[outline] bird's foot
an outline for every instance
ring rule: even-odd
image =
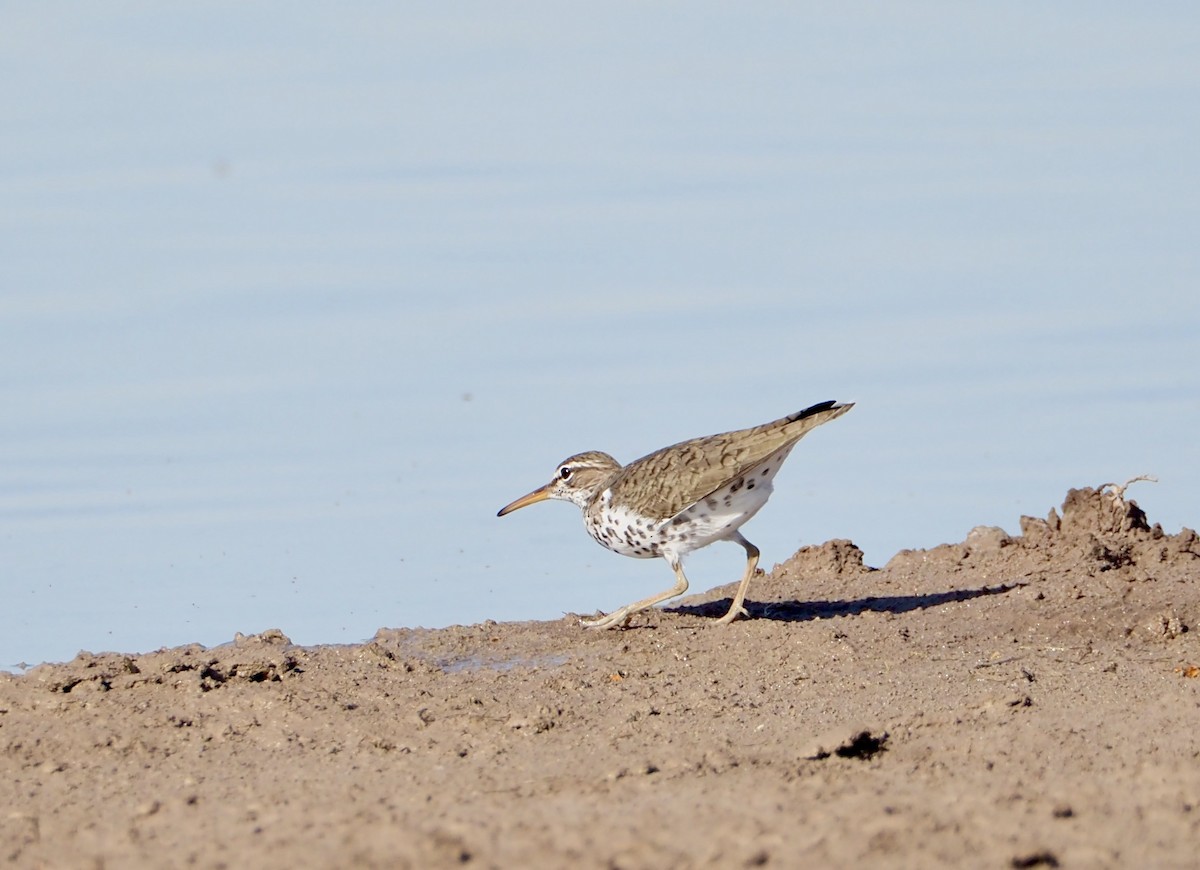
[[[749,614],[744,606],[738,604],[731,607],[729,611],[724,616],[717,620],[717,624],[728,624],[744,616],[748,618]]]
[[[580,619],[580,626],[587,628],[607,628],[618,627],[618,623],[621,628],[628,624],[631,614],[626,607],[613,612],[613,613],[600,616],[594,619]]]

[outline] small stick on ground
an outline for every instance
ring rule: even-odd
[[[1111,489],[1112,493],[1119,499],[1123,501],[1125,498],[1125,492],[1128,487],[1134,483],[1143,481],[1157,483],[1158,481],[1157,477],[1150,475],[1139,475],[1128,480],[1123,484],[1119,485],[1115,483],[1106,483],[1097,487],[1097,491],[1103,494],[1105,490]]]

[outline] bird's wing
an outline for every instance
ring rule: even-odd
[[[626,466],[618,480],[624,495],[646,515],[666,522],[737,478],[748,474],[778,452],[790,448],[812,429],[845,413],[853,405],[824,402],[793,415],[760,426],[682,442],[655,452]]]

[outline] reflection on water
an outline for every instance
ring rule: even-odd
[[[447,674],[485,670],[508,671],[517,668],[537,669],[558,667],[568,662],[570,657],[564,655],[542,655],[544,656],[521,657],[497,660],[479,656],[475,656],[439,662],[439,667]]]

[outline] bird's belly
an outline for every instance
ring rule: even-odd
[[[771,481],[769,477],[758,481],[757,487],[720,491],[691,506],[677,516],[666,521],[644,517],[609,503],[599,510],[585,512],[585,524],[590,535],[604,547],[619,554],[637,558],[676,557],[726,538],[755,515],[767,501],[772,491]]]
[[[668,545],[682,552],[701,548],[715,541],[725,539],[756,514],[766,503],[773,490],[771,482],[768,478],[751,490],[742,489],[732,493],[727,491],[715,493],[707,499],[697,502],[663,525],[663,531],[668,537]]]

